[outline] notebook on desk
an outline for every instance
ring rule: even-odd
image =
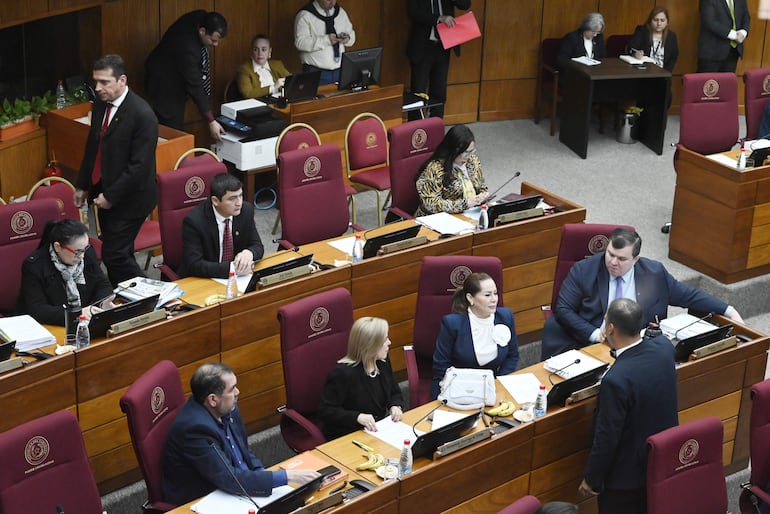
[[[107,332],[113,324],[121,322],[153,311],[158,301],[160,295],[154,295],[127,303],[93,314],[89,322],[89,330],[91,338],[101,338],[107,336]]]

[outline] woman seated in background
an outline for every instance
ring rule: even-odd
[[[251,46],[251,59],[239,67],[237,75],[237,83],[240,94],[246,98],[257,98],[273,94],[279,93],[285,82],[285,78],[291,74],[280,60],[270,60],[272,51],[269,38],[265,35],[259,34],[252,39]]]
[[[347,353],[329,374],[321,398],[319,413],[323,421],[323,431],[326,438],[330,440],[363,428],[376,432],[375,423],[388,416],[395,422],[402,418],[404,402],[398,383],[394,378],[388,354],[390,343],[388,336],[388,323],[384,319],[372,317],[359,318],[353,325],[349,337]]]
[[[432,155],[423,165],[417,175],[416,186],[420,201],[416,215],[419,216],[441,212],[459,213],[485,202],[488,196],[488,190],[476,152],[474,137],[470,129],[464,125],[456,125],[449,130]]]
[[[580,26],[577,30],[568,33],[562,38],[557,59],[557,66],[560,71],[564,71],[571,59],[579,57],[587,57],[593,59],[600,59],[606,57],[606,50],[602,33],[605,31],[605,24],[602,14],[594,12],[585,16]]]
[[[669,18],[667,8],[660,6],[656,6],[651,11],[645,24],[637,26],[628,43],[629,54],[636,58],[640,59],[645,56],[652,58],[658,66],[672,72],[678,58],[679,52],[676,34],[669,30]]]
[[[41,241],[37,249],[24,260],[22,268],[20,295],[17,307],[17,312],[28,314],[42,324],[58,325],[63,326],[65,322],[64,305],[68,304],[68,299],[77,299],[83,308],[82,312],[89,320],[92,314],[112,305],[113,292],[110,282],[102,270],[94,250],[90,247],[87,227],[80,222],[69,218],[61,221],[49,221],[45,227]]]
[[[508,374],[516,370],[519,358],[518,344],[513,313],[510,309],[498,306],[498,294],[497,285],[487,273],[472,273],[454,294],[452,302],[452,313],[443,317],[433,357],[433,379],[431,387],[431,398],[436,399],[440,391],[439,384],[450,365],[459,368],[488,369],[493,371],[496,376]]]

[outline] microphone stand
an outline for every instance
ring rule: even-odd
[[[707,319],[711,318],[714,314],[713,312],[709,312],[709,313],[702,317],[686,325],[675,331],[674,336],[673,338],[677,341],[680,341],[678,337],[679,332],[701,321],[705,321]]]
[[[428,418],[437,410],[441,407],[447,405],[447,400],[445,399],[440,401],[439,405],[432,409],[425,415],[419,419],[412,425],[412,429],[415,437],[419,437],[416,432],[416,426],[423,421]]]
[[[257,509],[259,512],[260,507],[249,494],[236,475],[232,469],[231,465],[227,461],[213,441],[210,441],[209,446],[213,449],[224,465],[228,472],[240,489],[242,493]]]
[[[561,368],[554,371],[550,373],[548,379],[551,385],[554,385],[552,378],[555,375],[560,373],[567,368],[573,365],[578,364],[581,362],[581,358],[577,358],[572,362],[566,365]]]

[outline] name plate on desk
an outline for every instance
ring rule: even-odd
[[[734,335],[721,340],[694,350],[689,357],[689,360],[695,360],[737,345],[738,341],[736,336]]]
[[[383,245],[376,254],[381,255],[388,254],[407,249],[423,245],[429,242],[427,236],[418,236],[416,237]]]
[[[4,361],[0,363],[0,373],[4,373],[4,372],[20,368],[22,367],[24,362],[21,357],[15,357]]]
[[[308,504],[292,512],[292,514],[315,514],[329,508],[342,503],[344,499],[342,490],[327,497]]]
[[[308,266],[300,266],[295,268],[270,275],[260,277],[258,283],[260,287],[264,287],[275,284],[298,277],[310,274],[311,270]]]
[[[165,309],[160,309],[117,323],[113,324],[107,332],[108,337],[110,337],[148,324],[161,319],[166,319],[167,315]]]
[[[491,437],[493,433],[492,430],[485,429],[467,435],[446,443],[438,447],[435,452],[435,456],[442,457],[467,447],[471,445]]]
[[[495,226],[530,218],[544,216],[544,209],[540,207],[522,210],[500,215],[495,220]]]
[[[601,383],[597,381],[597,383],[593,385],[579,390],[572,393],[565,401],[565,406],[571,404],[576,403],[590,397],[597,395],[599,391]]]

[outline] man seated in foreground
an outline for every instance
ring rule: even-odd
[[[289,482],[301,485],[319,476],[317,472],[304,470],[292,471],[266,471],[259,459],[253,455],[248,446],[246,430],[237,405],[238,390],[236,376],[230,367],[222,363],[208,363],[202,365],[194,372],[190,382],[192,395],[179,412],[170,429],[163,453],[163,495],[166,502],[181,505],[219,489],[232,494],[241,495],[242,491],[238,481],[251,496],[269,496],[273,488],[285,485]]]
[[[212,181],[210,198],[200,203],[188,213],[183,222],[182,231],[183,256],[179,271],[180,277],[193,276],[209,278],[228,278],[231,261],[236,275],[246,275],[252,271],[253,262],[261,258],[264,250],[254,222],[254,207],[248,202],[244,202],[242,184],[237,178],[227,173],[222,173],[215,176]]]
[[[636,301],[643,308],[643,324],[666,318],[669,304],[706,313],[723,314],[737,322],[744,322],[736,309],[708,294],[680,282],[670,275],[660,262],[640,257],[641,239],[636,231],[620,228],[613,231],[606,251],[575,263],[563,283],[552,316],[545,323],[543,337],[541,359],[546,359],[570,349],[577,348],[602,341],[603,317],[611,300],[626,298]]]

